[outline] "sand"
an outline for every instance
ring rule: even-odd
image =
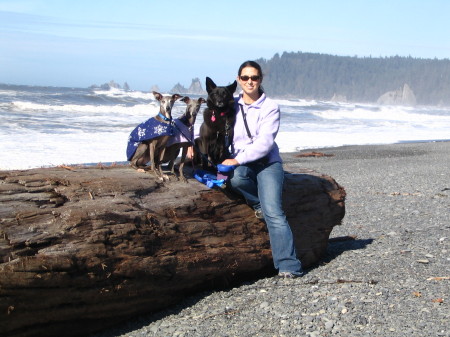
[[[342,226],[335,227],[331,235],[336,241],[330,243],[327,256],[321,264],[308,270],[304,277],[292,280],[281,280],[275,277],[256,280],[232,289],[202,293],[187,299],[175,307],[149,316],[140,317],[117,329],[106,331],[96,336],[406,336],[450,336],[450,141],[368,146],[351,146],[314,150],[331,156],[302,158],[293,153],[283,154],[286,171],[306,168],[330,175],[347,190],[346,213]]]

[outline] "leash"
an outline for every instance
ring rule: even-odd
[[[225,122],[225,148],[227,148],[231,145],[230,143],[229,136],[229,132],[230,128],[231,128],[229,123],[228,116],[227,117],[226,114],[224,111],[220,113],[220,115],[221,117],[226,116]],[[215,116],[216,110],[212,109],[212,115],[210,120],[214,123],[216,121],[216,117]],[[216,137],[217,138],[219,134],[219,132],[218,131]]]
[[[202,153],[198,147],[193,140],[189,136],[185,135],[181,129],[177,126],[175,122],[172,122],[172,123],[179,132],[192,144],[194,148],[202,157],[204,159],[210,163],[216,170],[217,168],[217,166],[210,160],[209,159],[206,154]],[[194,125],[190,126],[193,127],[193,126]]]
[[[230,146],[229,135],[230,125],[228,121],[228,118],[226,118],[225,131],[226,131],[225,136],[225,148],[228,148]]]

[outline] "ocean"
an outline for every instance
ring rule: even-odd
[[[118,163],[126,162],[126,149],[128,136],[136,125],[157,114],[158,106],[151,92],[94,89],[0,85],[0,169],[7,170],[77,164]],[[406,142],[450,140],[450,107],[424,106],[413,107],[397,106],[379,106],[375,104],[320,101],[300,99],[276,99],[281,109],[281,126],[276,140],[282,152],[293,152],[301,150],[348,145],[389,144]],[[173,118],[178,117],[185,111],[184,102],[177,102],[174,107]],[[195,127],[200,128],[202,117],[200,113]]]

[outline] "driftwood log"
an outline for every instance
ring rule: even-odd
[[[212,190],[192,179],[187,183],[177,182],[157,183],[151,174],[140,173],[125,166],[105,167],[60,167],[19,171],[0,171],[0,336],[60,336],[81,335],[106,328],[137,315],[162,309],[199,290],[216,288],[251,277],[270,275],[274,273],[268,236],[265,224],[255,218],[254,213],[241,198],[222,190]],[[285,174],[284,207],[296,238],[296,244],[299,257],[306,269],[320,261],[326,251],[328,239],[333,226],[340,224],[345,212],[345,190],[330,177],[308,171]]]

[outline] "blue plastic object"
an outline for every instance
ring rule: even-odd
[[[223,173],[227,173],[232,171],[237,167],[234,165],[228,165],[218,164],[217,167],[218,171]]]
[[[225,179],[217,179],[217,176],[211,173],[203,171],[204,170],[196,170],[194,173],[194,177],[200,182],[204,184],[208,187],[210,188],[214,188],[215,186],[220,187],[225,184]]]

